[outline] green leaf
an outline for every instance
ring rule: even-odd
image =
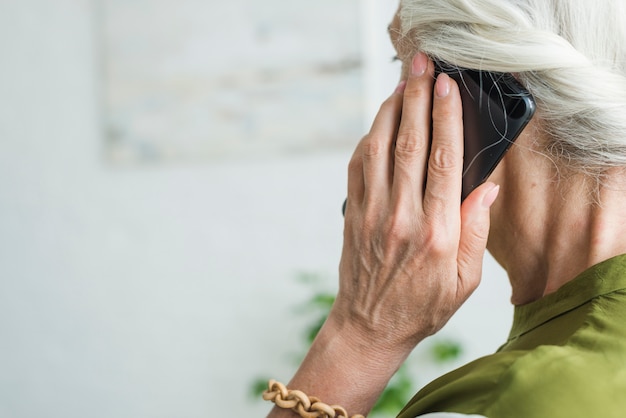
[[[260,399],[264,391],[268,388],[268,384],[269,378],[257,378],[251,383],[250,387],[250,391],[249,392],[250,396],[256,399]]]
[[[321,277],[319,273],[301,271],[301,272],[296,273],[295,277],[297,282],[305,284],[319,284],[321,280]]]
[[[305,335],[306,335],[306,341],[308,345],[311,345],[326,320],[327,316],[328,315],[324,315],[316,320],[315,322],[307,327]]]
[[[324,310],[328,313],[335,301],[335,295],[330,293],[325,292],[321,292],[314,295],[309,302],[310,305]]]
[[[406,365],[402,365],[401,367],[391,380],[379,398],[372,411],[373,414],[390,415],[395,416],[406,404],[413,394],[413,383]]]
[[[433,358],[435,362],[440,364],[458,359],[462,353],[462,346],[459,342],[450,340],[440,341],[436,342],[431,351]]]

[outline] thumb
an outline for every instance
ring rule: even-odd
[[[457,258],[459,285],[468,296],[480,283],[484,253],[486,248],[490,224],[490,209],[499,194],[500,187],[494,183],[488,182],[478,187],[466,198],[461,207],[461,234]]]

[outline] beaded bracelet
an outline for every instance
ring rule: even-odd
[[[289,390],[281,383],[274,380],[269,380],[268,388],[263,394],[263,399],[274,402],[278,407],[292,410],[304,418],[350,418],[345,409],[337,405],[328,405],[322,402],[316,397],[310,397],[301,391],[297,390]],[[358,414],[351,417],[352,418],[366,418],[362,415]]]

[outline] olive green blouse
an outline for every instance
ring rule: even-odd
[[[607,260],[588,269],[553,293],[531,303],[515,308],[513,325],[508,341],[493,355],[481,358],[437,379],[422,389],[399,414],[397,418],[410,418],[434,412],[452,412],[483,415],[489,418],[533,418],[537,417],[556,418],[621,418],[626,417],[626,254]]]

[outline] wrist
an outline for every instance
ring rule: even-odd
[[[289,389],[303,391],[308,395],[313,396],[330,405],[340,405],[352,413],[367,415],[394,374],[402,364],[415,345],[407,344],[395,344],[393,339],[379,333],[370,331],[356,322],[348,319],[338,310],[333,309],[314,341],[307,355],[293,378],[287,386]],[[299,416],[291,411],[275,408],[269,416],[273,418]],[[393,335],[393,330],[389,330],[389,336]]]
[[[335,335],[340,339],[351,345],[353,354],[360,354],[364,357],[390,365],[396,364],[396,370],[417,345],[430,334],[426,328],[419,332],[415,329],[408,329],[399,322],[384,318],[380,315],[372,314],[372,310],[360,311],[354,307],[351,301],[342,300],[339,295],[322,329],[330,335]],[[417,319],[411,323],[411,328],[422,322]],[[384,366],[373,364],[374,367]]]
[[[352,370],[373,378],[377,377],[390,379],[411,352],[414,347],[395,343],[385,336],[371,330],[352,321],[346,320],[344,316],[331,312],[319,334],[319,344],[338,352],[346,365]]]
[[[343,321],[339,321],[331,314],[318,334],[300,368],[289,384],[288,388],[301,390],[328,403],[341,405],[350,411],[366,415],[371,409],[391,378],[406,358],[410,351],[402,350],[386,350],[380,345],[368,340],[367,336],[360,333]]]

